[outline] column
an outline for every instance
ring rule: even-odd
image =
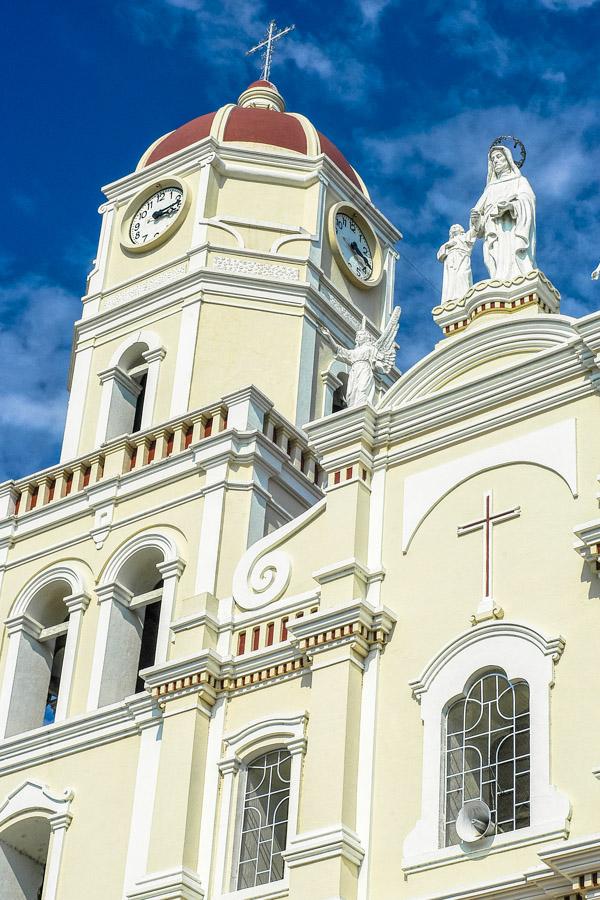
[[[59,875],[65,836],[71,821],[71,814],[57,814],[50,817],[50,825],[51,831],[42,896],[41,900],[56,900]]]
[[[290,835],[284,855],[290,878],[290,896],[309,896],[314,900],[338,897],[348,900],[356,900],[359,868],[364,854],[357,832],[357,790],[361,709],[362,655],[354,642],[325,650],[315,655],[312,670],[311,708],[299,811],[299,826],[297,835]],[[337,701],[332,705],[332,696]]]
[[[211,707],[215,699],[215,692],[207,685],[201,692],[177,697],[166,701],[163,719],[160,756],[147,863],[147,873],[159,873],[167,871],[194,872],[197,865],[204,787],[201,775],[205,768]]]
[[[234,787],[240,767],[240,761],[237,756],[233,755],[219,762],[218,766],[222,779],[220,814],[216,841],[215,872],[215,893],[219,895],[230,890],[231,873],[226,870],[228,859],[228,839],[231,824],[234,818],[233,811]]]
[[[166,351],[164,347],[160,347],[146,351],[142,355],[144,361],[148,363],[146,386],[140,429],[142,431],[150,427],[154,419],[154,415],[160,368],[160,364],[165,357]]]
[[[55,722],[60,722],[67,718],[69,711],[69,707],[73,677],[79,644],[83,614],[89,605],[90,599],[89,594],[82,593],[65,597],[64,601],[69,611],[69,623],[66,642],[55,716]]]
[[[166,662],[168,654],[170,627],[173,617],[177,586],[186,564],[180,558],[156,565],[163,579],[160,616],[154,665],[159,665]]]
[[[201,296],[182,306],[181,319],[170,410],[170,419],[186,413],[189,407],[189,400],[197,340],[201,301]]]
[[[60,461],[64,462],[77,456],[84,411],[85,401],[89,379],[93,352],[93,347],[76,351],[68,405],[64,435]]]
[[[162,714],[153,700],[146,696],[135,700],[134,715],[141,730],[136,777],[124,882],[125,893],[131,888],[146,874],[154,805],[158,776],[162,738]]]
[[[122,690],[126,677],[133,678],[137,673],[137,666],[142,627],[137,614],[128,607],[133,593],[116,583],[111,583],[97,588],[96,593],[100,607],[88,697],[87,710],[91,711],[122,698],[132,691]],[[137,653],[123,654],[123,638],[127,638],[129,631],[134,639],[138,636]],[[119,605],[121,612],[114,608]]]

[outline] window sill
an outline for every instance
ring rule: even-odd
[[[220,900],[279,900],[279,898],[287,898],[289,895],[289,887],[287,879],[285,878],[279,881],[246,889],[224,893],[221,896]]]
[[[472,845],[460,844],[449,847],[439,848],[422,854],[405,857],[402,861],[402,869],[406,875],[414,874],[423,871],[468,860],[479,859],[493,854],[526,846],[530,844],[561,839],[568,837],[568,821],[563,820],[559,822],[555,821],[546,822],[517,831],[485,838]]]

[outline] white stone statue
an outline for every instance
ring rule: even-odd
[[[362,327],[357,331],[355,347],[349,350],[344,348],[335,341],[328,329],[321,327],[320,331],[330,343],[339,359],[350,365],[346,400],[349,408],[373,401],[376,387],[375,376],[376,371],[388,373],[394,365],[396,348],[395,341],[401,311],[400,307],[395,307],[386,327],[379,338],[375,340],[366,328],[366,318],[363,316]]]
[[[471,265],[471,253],[476,240],[476,233],[471,227],[467,233],[460,224],[453,224],[449,231],[449,240],[442,245],[437,254],[437,259],[444,264],[442,294],[441,302],[461,299],[473,284]]]
[[[591,276],[592,280],[599,280],[600,278],[600,263],[592,273]]]
[[[489,151],[487,185],[481,197],[471,212],[471,226],[478,236],[484,239],[484,261],[492,279],[509,280],[529,272],[536,268],[535,257],[536,231],[535,214],[536,200],[535,195],[528,181],[520,172],[509,149],[501,145],[493,145]]]

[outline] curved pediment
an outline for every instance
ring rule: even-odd
[[[442,391],[485,378],[492,374],[522,365],[544,353],[551,353],[579,339],[571,317],[559,315],[550,315],[498,322],[459,337],[445,339],[435,349],[406,372],[383,397],[378,407],[382,411],[398,408],[417,399],[430,396]]]

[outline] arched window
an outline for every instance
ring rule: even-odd
[[[175,545],[161,533],[146,532],[139,535],[120,549],[110,561],[96,591],[100,605],[99,621],[88,698],[88,710],[112,704],[144,689],[144,680],[140,675],[141,670],[166,662],[169,643],[170,626],[174,608],[176,587],[185,565],[175,554]]]
[[[348,375],[344,372],[339,372],[337,377],[341,383],[338,385],[333,393],[332,402],[332,407],[331,412],[333,413],[347,408],[347,391]]]
[[[19,787],[13,790],[0,806],[0,895],[3,900],[47,900],[56,900],[65,838],[72,816],[70,810],[73,792],[69,790],[58,792],[28,779]]]
[[[109,440],[118,435],[132,433],[141,430],[144,414],[148,373],[148,363],[145,358],[149,348],[146,343],[136,343],[126,350],[116,366],[102,373],[101,377],[107,385],[110,395],[110,399],[105,439]]]
[[[52,570],[35,580],[42,585],[36,589],[36,582],[16,601],[13,614],[6,622],[9,638],[6,664],[0,699],[0,735],[6,737],[62,720],[66,718],[82,615],[89,601],[87,594],[73,594],[74,581],[69,574],[63,578]]]
[[[158,567],[164,560],[159,551],[153,547],[138,552],[125,563],[118,575],[118,581],[97,592],[102,603],[108,603],[108,632],[98,706],[104,706],[144,690],[144,683],[139,672],[155,663],[162,603],[163,580]]]
[[[2,896],[8,900],[42,900],[51,829],[48,819],[40,817],[31,817],[8,826],[0,832],[0,884],[2,888]]]
[[[561,636],[550,638],[524,624],[499,621],[482,625],[461,634],[436,653],[411,685],[415,699],[420,703],[423,726],[420,813],[404,842],[402,868],[408,874],[429,866],[469,858],[472,854],[495,853],[539,839],[564,838],[569,834],[570,799],[550,782],[551,721],[550,706],[555,666],[566,644]],[[456,820],[463,809],[458,828],[464,840],[459,840]]]
[[[283,750],[274,750],[257,758],[248,765],[246,771],[243,817],[240,838],[240,847],[236,889],[240,890],[281,880],[284,873],[284,864],[282,854],[286,847],[288,822],[291,768],[291,754]]]
[[[446,738],[444,766],[445,770],[445,845],[450,846],[461,842],[456,830],[456,819],[465,802],[483,799],[491,813],[491,832],[499,834],[530,826],[530,743],[529,688],[525,682],[510,682],[503,670],[498,669],[478,677],[461,698],[451,704],[445,716]]]

